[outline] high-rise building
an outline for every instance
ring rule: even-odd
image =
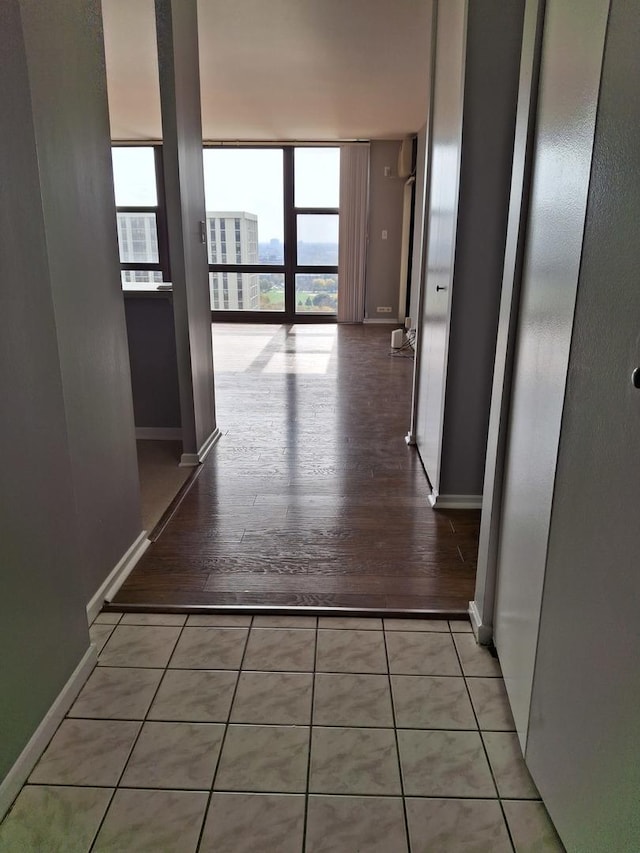
[[[155,213],[147,212],[130,212],[120,211],[117,215],[117,223],[121,263],[158,263],[158,247],[156,218]],[[162,272],[149,270],[123,270],[121,280],[125,283],[153,283],[162,281]]]
[[[257,264],[259,260],[258,241],[258,220],[255,214],[244,212],[207,212],[207,238],[209,262],[223,264]],[[260,299],[259,274],[248,272],[215,272],[209,274],[211,306],[212,310],[260,310]]]

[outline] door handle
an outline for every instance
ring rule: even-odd
[[[436,288],[436,292],[443,291],[449,290],[447,286],[441,286],[437,285]]]

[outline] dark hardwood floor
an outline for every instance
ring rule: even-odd
[[[404,436],[408,430],[413,360],[389,355],[390,326],[312,325],[278,326],[214,325],[217,415],[223,436],[207,458],[197,479],[156,542],[150,547],[116,596],[114,605],[171,607],[210,606],[330,607],[400,611],[436,611],[453,615],[466,611],[474,589],[479,519],[479,511],[432,511],[427,503],[428,482],[415,449],[406,446]]]

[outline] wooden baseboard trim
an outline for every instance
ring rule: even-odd
[[[483,624],[476,601],[470,601],[468,613],[470,620],[473,632],[476,637],[477,642],[481,645],[490,645],[493,640],[493,631],[491,626]]]
[[[183,453],[179,465],[181,467],[194,467],[202,463],[210,451],[220,438],[222,434],[217,426],[196,453]]]
[[[100,586],[87,605],[87,618],[90,625],[102,608],[105,601],[109,601],[117,592],[151,542],[147,539],[147,532],[143,530],[127,550]]]
[[[47,712],[40,724],[0,785],[0,822],[7,812],[70,708],[97,662],[97,651],[95,646],[91,645]]]
[[[432,491],[428,498],[430,506],[434,509],[482,509],[482,495],[442,495]]]

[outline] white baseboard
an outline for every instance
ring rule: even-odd
[[[472,629],[477,641],[481,645],[489,645],[492,641],[493,635],[493,631],[490,626],[483,624],[476,601],[471,601],[469,604],[469,613]]]
[[[482,509],[483,495],[442,495],[432,491],[428,498],[430,506],[435,509]]]
[[[365,318],[362,322],[365,324],[385,324],[402,325],[403,321],[399,320],[396,318],[387,318],[383,319],[375,318]]]
[[[128,576],[142,555],[151,544],[147,537],[147,531],[142,531],[109,574],[91,599],[87,606],[87,618],[90,625],[102,608],[104,602],[112,599]]]
[[[47,712],[40,724],[0,785],[0,822],[9,809],[77,696],[97,662],[96,646],[91,645]]]
[[[135,427],[135,436],[137,440],[182,440],[182,431],[181,427]]]
[[[220,438],[222,434],[217,426],[200,448],[197,453],[183,453],[178,467],[195,467],[202,463],[212,448]]]

